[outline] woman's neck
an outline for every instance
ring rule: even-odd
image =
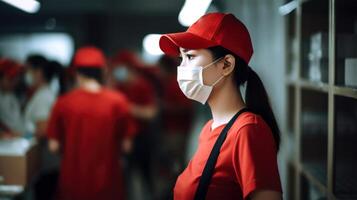
[[[229,80],[225,80],[224,86],[214,91],[213,95],[209,99],[208,103],[211,109],[213,120],[211,127],[213,129],[221,125],[228,123],[231,118],[240,110],[246,106],[243,100],[242,99],[240,92],[233,83],[233,81]]]

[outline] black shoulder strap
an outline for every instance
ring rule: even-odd
[[[211,180],[216,163],[218,157],[220,152],[221,147],[225,140],[228,132],[231,127],[234,123],[240,114],[249,111],[248,108],[243,108],[232,117],[232,118],[224,128],[220,134],[213,147],[203,171],[200,181],[195,194],[194,200],[204,200]]]

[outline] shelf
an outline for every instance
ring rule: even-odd
[[[287,99],[288,99],[286,107],[287,115],[288,116],[287,123],[287,130],[289,134],[287,135],[295,135],[294,132],[294,124],[296,116],[295,115],[296,111],[295,113],[296,96],[295,91],[296,91],[294,86],[292,85],[288,85],[287,90]]]
[[[342,199],[338,198],[333,194],[328,191],[327,187],[323,184],[309,172],[309,170],[305,169],[307,168],[303,166],[299,166],[299,171],[302,176],[308,181],[311,186],[317,188],[321,195],[326,196],[325,198],[317,198],[320,199],[328,199],[326,198],[333,200],[340,200]],[[305,199],[304,199],[302,200],[307,200]],[[313,200],[315,200],[314,198]]]
[[[301,132],[300,144],[301,146],[300,154],[302,165],[306,166],[306,169],[313,175],[317,178],[325,185],[327,185],[327,163],[328,125],[327,121],[328,115],[327,111],[328,103],[328,94],[303,89],[301,92],[301,103],[302,103],[300,120]]]
[[[313,90],[326,93],[329,91],[329,85],[325,83],[321,82],[315,82],[304,79],[299,81],[299,84],[302,88],[307,89]]]
[[[357,150],[357,123],[356,125],[357,117],[357,100],[355,99],[344,97],[335,97],[336,107],[335,132],[335,164],[334,162],[335,169],[334,192],[337,197],[344,196],[350,196],[352,195],[357,196],[357,162],[356,158]]]
[[[319,82],[315,81],[311,81],[307,79],[299,79],[287,77],[286,82],[287,85],[290,86],[299,86],[304,89],[307,89],[321,92],[326,93],[329,91],[330,87],[327,83]]]
[[[311,0],[306,2],[301,5],[301,35],[300,54],[301,52],[300,60],[301,66],[300,70],[300,74],[304,79],[308,79],[316,81],[321,81],[328,84],[328,69],[329,61],[328,57],[329,51],[329,22],[328,18],[329,14],[329,0]]]
[[[357,88],[344,87],[340,86],[334,86],[334,94],[338,96],[349,97],[355,99],[357,99]]]
[[[305,3],[308,3],[314,1],[319,1],[317,0],[300,0],[301,5]]]
[[[321,193],[326,194],[328,193],[327,189],[325,185],[321,183],[321,181],[317,179],[307,170],[305,170],[307,169],[303,166],[298,167],[300,168],[299,170],[302,175],[311,183],[318,188]]]
[[[291,86],[289,87],[295,86],[299,86],[304,89],[307,89],[321,92],[325,93],[329,92],[330,88],[330,87],[327,83],[310,81],[306,79],[297,79],[289,78],[289,76],[286,80],[286,85]],[[335,86],[333,87],[334,95],[339,96],[349,97],[352,98],[357,99],[357,88],[350,87],[344,86]]]
[[[324,200],[348,200],[357,199],[357,144],[357,87],[349,87],[357,84],[357,50],[355,46],[357,39],[357,0],[299,0],[295,1],[285,1],[294,5],[298,3],[296,9],[286,17],[287,24],[286,75],[285,82],[287,95],[286,110],[286,125],[289,136],[295,139],[296,157],[288,162],[289,184],[288,198],[294,200]]]
[[[336,6],[336,22],[335,29],[336,33],[335,40],[336,47],[335,48],[336,61],[335,66],[335,82],[339,85],[356,85],[357,80],[355,79],[357,71],[355,71],[357,67],[356,65],[357,53],[356,47],[357,39],[357,0],[344,0],[342,1],[336,1],[335,8]]]
[[[357,85],[356,75],[357,63],[357,50],[355,45],[357,42],[357,1],[354,0],[335,1],[335,17],[336,21],[335,26],[335,30],[336,34],[335,39],[336,48],[335,52],[336,58],[334,71],[335,71],[334,77],[336,86],[333,87],[335,114],[334,120],[335,124],[334,139],[334,172],[333,193],[340,199],[357,199],[357,162],[356,158],[357,150],[357,123],[357,88],[349,87],[344,85]]]

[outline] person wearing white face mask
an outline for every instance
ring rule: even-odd
[[[56,91],[53,91],[50,86],[50,82],[57,72],[50,63],[47,59],[42,56],[38,55],[32,55],[27,58],[27,71],[25,75],[25,82],[30,88],[34,90],[34,93],[29,100],[25,107],[24,119],[25,121],[25,129],[27,137],[35,136],[39,139],[45,137],[45,132],[47,125],[47,120],[53,104],[56,99],[57,95]]]
[[[145,65],[135,53],[129,50],[122,50],[113,56],[110,63],[112,70],[112,87],[120,92],[124,93],[127,97],[130,104],[129,110],[135,121],[137,131],[133,141],[133,151],[127,157],[128,165],[126,173],[129,177],[135,176],[134,171],[140,172],[138,174],[142,177],[139,183],[141,185],[146,189],[148,195],[154,192],[153,184],[152,167],[154,141],[153,140],[155,131],[152,124],[156,118],[158,107],[153,84],[144,74],[144,70]],[[134,187],[132,182],[128,181],[128,188]],[[134,194],[130,194],[132,199],[139,198]]]
[[[205,104],[213,88],[224,76],[222,76],[211,85],[205,85],[203,81],[203,70],[204,70],[211,66],[215,66],[213,65],[222,59],[223,58],[219,58],[217,59],[211,63],[203,67],[199,66],[179,66],[178,69],[178,76],[177,78],[180,88],[187,97],[193,100],[195,100],[203,104]]]
[[[280,142],[279,129],[269,102],[269,98],[259,77],[248,65],[253,53],[253,48],[248,30],[243,23],[232,14],[218,13],[210,13],[203,16],[188,28],[187,32],[164,34],[160,39],[160,47],[163,52],[169,55],[181,55],[182,59],[181,65],[177,69],[177,81],[182,91],[187,97],[203,104],[208,103],[212,113],[212,120],[209,120],[203,128],[199,137],[198,148],[187,167],[177,179],[174,189],[174,200],[227,199],[277,200],[282,198],[282,190],[277,162],[277,154]],[[246,84],[245,98],[241,95],[240,87]]]
[[[127,81],[129,77],[129,73],[127,67],[125,66],[116,66],[113,71],[113,77],[114,77],[116,81],[121,82],[125,82]]]

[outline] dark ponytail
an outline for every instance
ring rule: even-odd
[[[64,66],[59,63],[60,62],[54,61],[50,61],[48,62],[48,66],[47,68],[51,69],[51,73],[48,77],[50,81],[51,79],[52,81],[53,77],[57,76],[59,83],[59,95],[61,95],[65,93],[66,92],[65,83],[65,71]]]
[[[64,68],[59,62],[55,61],[51,61],[47,60],[44,56],[36,54],[35,54],[28,56],[28,57],[26,61],[29,65],[30,68],[36,69],[41,71],[43,75],[43,77],[46,83],[50,83],[51,81],[54,77],[58,77],[60,86],[59,89],[59,93],[60,95],[64,93]]]
[[[236,61],[236,65],[233,77],[237,87],[239,91],[239,86],[247,82],[246,92],[245,99],[246,106],[253,112],[260,115],[270,127],[274,138],[276,143],[277,151],[279,150],[280,140],[280,131],[278,125],[271,107],[267,93],[263,84],[261,80],[255,71],[249,67],[245,61],[238,56],[226,49],[220,46],[217,46],[208,48],[211,52],[214,58],[214,60],[222,57],[228,54],[234,55]]]

